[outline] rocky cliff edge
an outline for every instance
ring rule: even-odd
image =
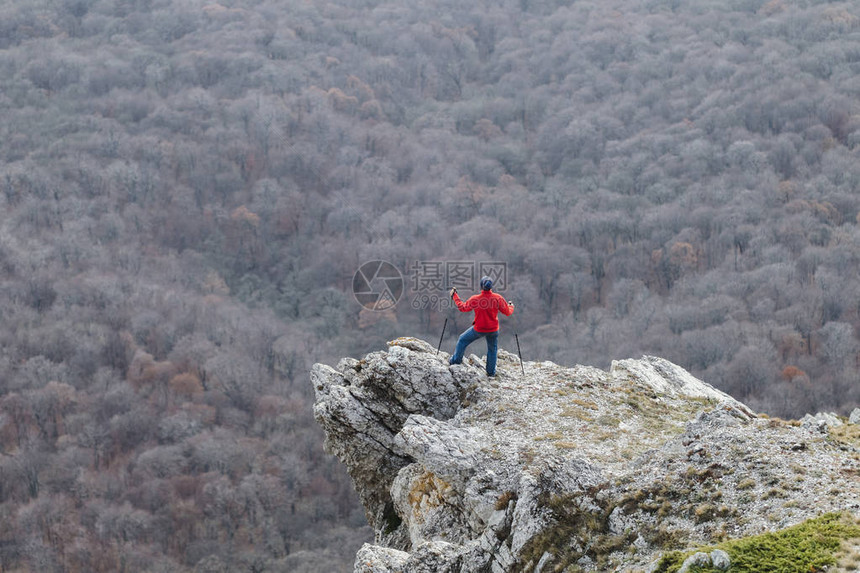
[[[830,428],[843,422],[833,416],[809,417],[802,424],[763,417],[670,362],[656,357],[615,361],[608,372],[588,366],[563,367],[550,362],[525,362],[523,376],[517,356],[500,350],[497,378],[487,378],[481,357],[470,355],[462,365],[448,366],[448,355],[415,338],[401,338],[359,360],[346,357],[334,368],[318,363],[310,376],[316,392],[315,417],[326,432],[326,448],[347,466],[376,535],[375,543],[363,546],[356,556],[355,573],[611,571],[653,571],[662,553],[782,528],[829,511],[860,512],[860,457],[852,441],[835,438]]]

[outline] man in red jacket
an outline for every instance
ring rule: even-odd
[[[451,290],[451,296],[458,309],[462,312],[475,311],[474,325],[461,334],[458,340],[455,351],[449,360],[449,364],[461,364],[466,347],[479,338],[486,337],[487,341],[487,356],[486,369],[488,376],[495,376],[497,356],[499,323],[497,316],[499,312],[509,317],[514,311],[514,305],[498,294],[492,292],[493,280],[485,275],[481,280],[481,293],[473,296],[464,302],[459,297],[455,288]]]

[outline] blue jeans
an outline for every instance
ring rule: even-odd
[[[498,340],[498,331],[487,333],[476,332],[473,326],[461,334],[458,340],[454,354],[449,361],[450,364],[461,364],[467,346],[481,337],[486,337],[487,343],[487,357],[486,368],[487,374],[491,376],[495,374],[497,358]]]

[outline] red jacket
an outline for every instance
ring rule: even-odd
[[[485,333],[498,331],[499,327],[499,322],[497,316],[498,312],[502,312],[505,316],[510,316],[514,310],[514,306],[506,301],[502,296],[491,291],[481,291],[481,293],[473,296],[464,302],[460,299],[457,293],[454,293],[453,300],[457,307],[462,312],[475,311],[474,329],[478,332]]]

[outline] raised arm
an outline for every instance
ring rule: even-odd
[[[461,312],[467,312],[471,310],[467,303],[461,300],[457,293],[456,289],[451,289],[451,297],[453,301],[457,307]]]
[[[514,304],[510,301],[505,300],[501,295],[497,295],[498,297],[498,303],[499,311],[506,316],[510,316],[514,311]]]

